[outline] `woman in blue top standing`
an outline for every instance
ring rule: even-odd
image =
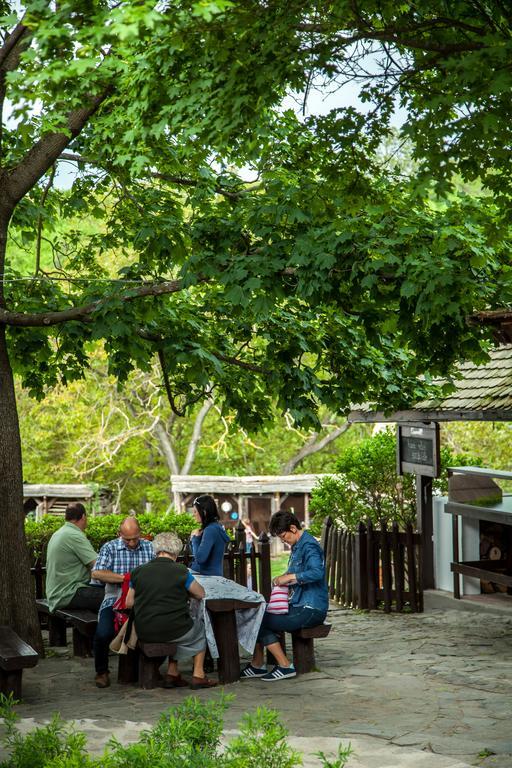
[[[270,521],[270,534],[278,537],[292,548],[286,573],[274,578],[273,583],[277,586],[289,586],[290,592],[288,614],[265,613],[262,621],[254,654],[252,660],[241,673],[241,679],[261,679],[266,682],[275,681],[296,675],[295,669],[284,653],[280,643],[280,633],[318,625],[324,622],[328,607],[328,598],[323,551],[315,538],[302,528],[301,524],[295,515],[288,511],[281,511],[274,514]],[[278,664],[269,673],[264,665],[264,646],[272,653]]]
[[[193,561],[190,567],[191,571],[203,575],[209,575],[222,576],[225,546],[230,540],[224,529],[219,522],[219,515],[216,503],[210,495],[203,495],[196,498],[193,503],[196,520],[201,524],[201,528],[192,532],[191,539],[191,545],[193,557]]]

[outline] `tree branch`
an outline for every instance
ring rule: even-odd
[[[195,420],[191,439],[188,446],[187,453],[183,466],[181,474],[185,475],[189,474],[197,451],[197,448],[201,438],[204,421],[207,415],[215,403],[212,399],[207,399],[203,404]]]
[[[160,449],[168,467],[170,474],[181,474],[178,460],[171,440],[160,418],[153,424],[153,431],[160,445]]]
[[[69,113],[67,120],[67,131],[50,133],[42,137],[27,153],[20,163],[12,169],[5,176],[5,194],[13,208],[45,174],[72,140],[78,136],[89,120],[111,93],[114,88],[108,87],[102,93],[90,98],[88,104]]]
[[[98,300],[87,305],[72,307],[65,310],[41,313],[23,313],[13,312],[0,308],[0,324],[22,327],[47,327],[70,321],[80,321],[85,322],[90,320],[90,316],[108,303],[109,298]],[[128,302],[142,297],[164,295],[179,292],[185,288],[181,279],[161,283],[144,285],[137,289],[133,289],[126,295],[119,297],[121,301]],[[208,282],[210,278],[199,278],[198,282]]]
[[[334,430],[319,440],[317,440],[318,435],[316,432],[309,441],[290,459],[282,466],[281,473],[284,475],[291,474],[296,467],[308,456],[317,453],[331,443],[335,441],[338,437],[349,429],[352,424],[346,423],[334,429]]]
[[[196,187],[205,182],[195,179],[181,176],[158,172],[155,171],[148,174],[151,178],[169,182],[178,186],[191,187]],[[92,158],[74,153],[63,152],[58,159],[67,161],[88,164],[103,168],[100,162]],[[228,190],[219,184],[215,184],[214,189],[216,193],[233,200],[238,199],[249,191],[247,188],[238,191]],[[254,182],[247,182],[247,184],[254,184]]]
[[[8,35],[0,49],[0,69],[7,70],[11,68],[9,61],[10,57],[14,53],[16,48],[23,39],[29,32],[29,29],[20,21],[16,26],[12,32]]]

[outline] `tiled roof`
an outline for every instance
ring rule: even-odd
[[[446,421],[453,420],[512,420],[512,343],[492,349],[488,363],[480,366],[468,362],[459,364],[461,378],[455,381],[455,390],[444,398],[436,400],[425,400],[406,410],[387,415],[373,411],[369,405],[359,406],[349,416],[349,421],[381,421],[432,420]]]

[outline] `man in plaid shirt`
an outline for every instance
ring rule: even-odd
[[[95,683],[98,688],[107,688],[110,684],[108,663],[109,653],[109,645],[115,634],[113,605],[121,593],[121,587],[125,574],[129,573],[138,566],[146,563],[154,558],[154,551],[150,542],[140,538],[140,527],[136,518],[128,517],[123,520],[119,529],[119,537],[103,545],[101,549],[92,573],[92,578],[105,583],[105,596],[99,611],[97,628],[94,640],[94,652],[96,676]]]

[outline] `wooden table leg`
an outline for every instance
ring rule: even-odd
[[[240,672],[240,662],[236,624],[236,617],[234,611],[210,612],[212,625],[219,654],[218,665],[218,676],[221,683],[228,684],[239,680]]]

